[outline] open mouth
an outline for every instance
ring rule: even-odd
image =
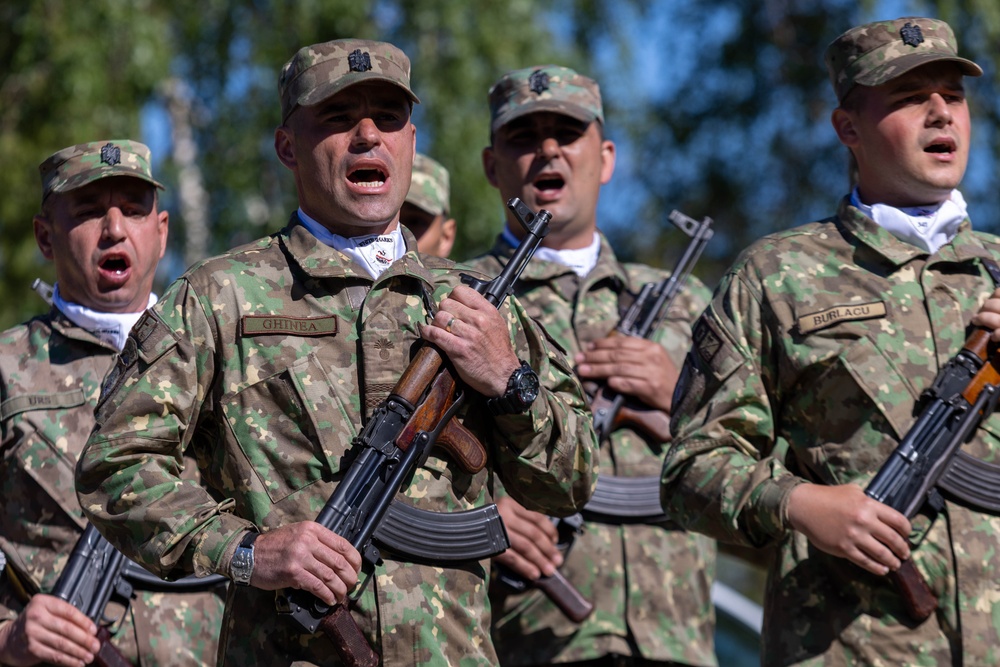
[[[924,149],[925,152],[939,154],[950,154],[955,152],[956,148],[954,141],[948,140],[940,140],[931,144]]]
[[[565,181],[561,176],[555,175],[542,175],[533,182],[533,186],[538,190],[543,192],[559,190],[565,186]]]
[[[114,256],[106,259],[100,263],[100,269],[105,272],[117,275],[124,274],[129,268],[129,262],[127,258],[122,256]]]
[[[362,168],[352,171],[348,176],[348,180],[352,183],[360,187],[367,188],[377,188],[383,186],[387,179],[387,174],[379,168]]]

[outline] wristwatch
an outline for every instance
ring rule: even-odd
[[[538,376],[528,363],[522,360],[520,366],[513,372],[508,381],[505,393],[499,397],[491,398],[486,401],[488,408],[494,416],[509,414],[520,414],[527,411],[539,394],[540,386]]]
[[[254,567],[254,556],[253,543],[259,536],[259,532],[250,532],[242,539],[233,556],[231,562],[231,579],[238,585],[249,586]]]

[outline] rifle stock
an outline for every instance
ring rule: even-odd
[[[104,626],[99,626],[97,634],[97,638],[100,642],[100,648],[91,665],[98,667],[133,667],[132,663],[125,658],[111,642],[111,638],[109,630]]]
[[[594,608],[593,603],[586,599],[565,577],[560,571],[556,570],[552,575],[539,577],[532,583],[549,597],[570,620],[580,623],[590,615]]]
[[[474,435],[454,418],[466,395],[449,364],[435,347],[423,343],[387,398],[379,405],[352,445],[355,456],[337,487],[316,519],[318,523],[347,539],[361,554],[365,565],[372,567],[382,558],[372,539],[397,492],[403,489],[414,469],[422,464],[435,444],[444,447],[460,467],[472,475],[486,466],[486,450]],[[288,613],[309,633],[321,631],[330,638],[345,664],[355,667],[374,667],[380,660],[351,615],[348,600],[331,607],[308,592],[293,588],[285,593],[281,611]],[[528,233],[499,276],[490,281],[482,281],[463,275],[462,279],[498,309],[512,290],[512,286],[546,234],[551,215],[543,210],[536,215],[516,197],[507,203]]]
[[[936,610],[938,599],[931,590],[923,577],[911,560],[907,559],[903,562],[898,570],[890,571],[888,576],[903,598],[908,613],[914,620],[921,621],[925,620]]]

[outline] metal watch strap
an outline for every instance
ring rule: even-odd
[[[231,578],[236,585],[249,586],[253,571],[254,563],[253,543],[259,537],[260,533],[253,531],[243,537],[234,554],[231,563]]]

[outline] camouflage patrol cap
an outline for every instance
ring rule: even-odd
[[[150,149],[141,142],[126,140],[105,140],[80,144],[63,149],[50,156],[39,165],[42,184],[42,198],[43,202],[52,192],[66,192],[109,176],[130,176],[142,179],[162,190],[164,186],[152,178],[150,159]]]
[[[983,72],[978,64],[957,56],[957,41],[950,26],[941,20],[918,17],[905,17],[894,20],[875,22],[853,28],[842,34],[827,47],[825,60],[830,79],[840,102],[855,85],[879,86],[919,66],[935,61],[952,61],[959,64],[964,74],[979,77]]]
[[[401,50],[389,43],[357,39],[340,39],[303,47],[283,66],[279,79],[279,90],[283,123],[297,106],[311,106],[324,100],[350,85],[366,81],[382,81],[397,85],[405,91],[411,101],[419,103],[418,99],[410,89],[410,61]]]
[[[507,72],[489,89],[489,100],[491,115],[491,133],[513,120],[530,113],[548,111],[563,114],[588,123],[595,120],[604,123],[600,88],[595,81],[568,68],[554,65],[545,65]]]
[[[450,208],[449,203],[449,174],[443,165],[423,154],[417,153],[413,159],[411,184],[405,201],[416,206],[434,216],[448,214]]]

